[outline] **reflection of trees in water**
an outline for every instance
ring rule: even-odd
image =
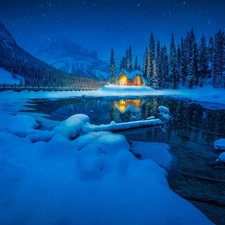
[[[104,123],[108,123],[113,120],[116,122],[126,122],[134,120],[146,119],[150,116],[155,116],[157,119],[158,113],[158,106],[162,105],[168,108],[173,119],[166,125],[166,134],[162,135],[162,131],[158,128],[154,130],[150,129],[146,133],[149,138],[156,140],[156,138],[161,139],[163,135],[165,140],[170,141],[171,137],[175,138],[185,145],[191,140],[195,142],[202,141],[210,144],[215,140],[221,138],[225,138],[225,110],[217,110],[205,109],[200,105],[195,103],[191,103],[186,100],[180,100],[163,97],[150,97],[152,98],[138,99],[126,99],[121,101],[121,111],[119,110],[118,103],[121,99],[103,98],[87,98],[65,99],[56,100],[52,101],[44,99],[40,99],[31,101],[32,104],[35,103],[35,105],[29,105],[29,107],[35,109],[38,113],[42,113],[52,115],[56,119],[60,118],[62,120],[76,113],[83,113],[89,115],[92,123],[100,124]]]
[[[225,137],[225,119],[225,110],[212,110],[203,108],[201,105],[195,103],[191,103],[186,100],[180,100],[160,97],[158,98],[153,98],[149,99],[145,106],[144,110],[148,110],[142,113],[149,116],[151,115],[158,116],[156,110],[160,105],[165,106],[169,109],[172,116],[172,120],[166,125],[166,133],[164,137],[168,142],[172,136],[176,139],[181,141],[182,145],[186,145],[191,140],[195,142],[203,141],[210,144],[219,138]],[[160,140],[162,134],[158,131],[148,130],[148,136],[150,140],[155,140],[156,134]]]

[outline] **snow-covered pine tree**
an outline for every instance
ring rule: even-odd
[[[132,71],[132,49],[130,45],[126,52],[126,65],[127,63],[126,68],[128,71]]]
[[[214,50],[213,47],[214,49],[214,41],[212,36],[210,36],[210,37],[207,49],[207,56],[209,69],[210,73],[210,78],[212,75],[212,69],[214,55],[213,57]]]
[[[162,72],[161,81],[161,88],[169,88],[169,68],[168,53],[166,45],[165,44],[162,48],[161,55],[161,68]]]
[[[138,64],[137,70],[141,71],[141,66],[142,65]]]
[[[143,62],[143,68],[142,73],[143,71],[143,76],[147,78],[147,72],[148,58],[148,48],[146,48],[146,52],[144,53]]]
[[[177,68],[179,80],[179,83],[181,83],[181,78],[180,80],[181,76],[181,48],[180,44],[178,44],[177,51]]]
[[[126,58],[124,57],[122,57],[120,64],[120,72],[121,70],[126,68]]]
[[[204,81],[207,77],[208,70],[208,66],[207,53],[206,40],[204,34],[202,34],[202,37],[201,37],[198,49],[199,49],[199,86],[202,87],[204,83]]]
[[[178,88],[179,80],[179,78],[177,68],[177,55],[176,48],[174,40],[174,35],[172,34],[170,46],[169,63],[169,75],[171,84],[170,85],[171,88],[176,89]]]
[[[181,41],[181,69],[180,78],[181,76],[181,84],[182,86],[186,86],[186,82],[188,73],[187,70],[188,54],[188,44],[187,40],[182,38]]]
[[[216,34],[214,40],[214,49],[213,66],[213,86],[216,88],[218,88],[224,85],[223,69],[224,67],[224,34],[220,29]]]
[[[188,50],[187,67],[187,76],[188,86],[189,88],[193,88],[194,85],[198,84],[198,53],[196,40],[194,32],[194,31],[193,27],[192,29],[187,35],[186,40],[188,44]]]
[[[153,62],[155,59],[155,43],[153,33],[151,33],[150,38],[149,48],[148,52],[148,56],[147,59],[148,57],[147,70],[147,78],[149,81],[151,86],[153,83]]]
[[[157,41],[156,57],[154,61],[153,62],[153,87],[157,89],[159,89],[161,85],[160,86],[161,80],[161,57],[160,52],[161,54],[160,49],[160,41]]]
[[[137,54],[135,58],[134,70],[138,70],[138,61]]]
[[[114,51],[112,48],[111,50],[110,65],[110,73],[111,77],[110,82],[113,84],[115,84],[116,79],[115,78],[115,62],[114,55]]]

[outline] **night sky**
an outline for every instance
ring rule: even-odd
[[[175,34],[175,41],[179,41],[181,37],[184,37],[191,28],[194,28],[197,39],[199,39],[203,31],[208,39],[210,35],[214,35],[219,29],[225,30],[225,0],[142,0],[138,1],[130,0],[61,0],[36,1],[26,0],[7,0],[1,4],[0,11],[0,20],[8,29],[12,34],[19,45],[26,50],[33,54],[38,46],[44,43],[60,38],[68,38],[91,50],[96,50],[101,59],[109,60],[111,48],[114,48],[116,59],[120,59],[130,44],[133,49],[133,55],[137,55],[142,58],[146,47],[148,46],[150,33],[153,32],[155,39],[160,40],[162,44],[169,44],[172,32]]]

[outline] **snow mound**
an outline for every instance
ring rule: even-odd
[[[134,154],[139,156],[138,158],[142,159],[143,160],[150,159],[154,161],[160,166],[167,169],[170,169],[173,157],[172,156],[169,152],[169,147],[168,145],[163,143],[147,142],[138,142],[132,141],[131,144],[131,149]]]
[[[32,117],[27,115],[17,115],[1,114],[0,118],[0,122],[1,126],[0,127],[0,131],[6,131],[13,134],[18,136],[25,137],[29,134],[33,132],[33,130],[39,126],[39,125],[36,120]]]
[[[61,122],[60,125],[56,127],[52,132],[59,133],[65,136],[69,139],[73,139],[77,137],[82,131],[82,125],[90,121],[89,117],[87,115],[83,114],[76,114]]]
[[[212,225],[213,223],[206,218],[203,213],[198,210],[189,202],[180,197],[170,189],[166,179],[166,169],[170,167],[171,157],[168,152],[168,145],[156,143],[143,143],[133,142],[132,151],[142,156],[138,159],[131,151],[125,136],[107,131],[83,133],[82,126],[90,121],[86,115],[79,114],[70,117],[61,123],[51,131],[37,129],[38,124],[35,119],[22,115],[14,116],[10,115],[1,117],[2,126],[0,132],[1,153],[0,158],[0,193],[2,193],[0,200],[0,218],[1,224],[45,225],[54,224],[83,224],[114,225],[121,224],[125,225],[136,224],[178,224],[187,225],[191,224]],[[27,137],[16,136],[12,133],[25,134]],[[16,124],[18,130],[12,130]]]
[[[164,106],[159,106],[158,109],[160,118],[162,118],[163,122],[168,122],[171,118],[172,117],[168,114],[170,113],[168,108]]]
[[[169,114],[170,113],[168,108],[164,106],[160,106],[159,105],[158,110],[161,114]]]
[[[218,139],[220,140],[216,140],[214,143],[214,148],[217,150],[225,151],[225,139]]]
[[[224,152],[219,155],[219,159],[224,162],[225,162],[225,152]]]
[[[129,163],[129,159],[133,157],[129,151],[129,146],[126,139],[123,135],[116,134],[112,134],[111,132],[106,133],[102,132],[100,134],[97,132],[95,133],[87,134],[89,140],[94,135],[93,141],[84,145],[77,156],[77,169],[79,176],[82,180],[87,180],[91,179],[97,180],[103,177],[109,172],[115,172],[119,174],[123,174],[128,168]],[[84,142],[79,137],[75,143],[80,141]]]

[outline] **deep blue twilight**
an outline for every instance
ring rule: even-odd
[[[90,50],[94,50],[98,52],[100,58],[108,60],[110,56],[110,49],[114,47],[116,58],[120,59],[125,52],[128,46],[132,44],[133,52],[142,58],[146,47],[148,46],[150,33],[153,32],[156,40],[160,40],[162,44],[168,45],[173,31],[176,40],[179,41],[181,37],[184,37],[191,28],[194,28],[197,40],[199,40],[203,31],[207,39],[214,34],[220,29],[225,30],[225,23],[223,19],[225,8],[225,0],[209,0],[205,1],[191,0],[141,0],[137,1],[133,0],[116,0],[112,1],[108,0],[66,0],[62,1],[58,0],[37,1],[23,0],[9,0],[0,6],[0,20],[8,29],[12,34],[19,45],[32,54],[35,54],[35,49],[46,42],[54,40],[58,38],[66,37],[80,44]]]

